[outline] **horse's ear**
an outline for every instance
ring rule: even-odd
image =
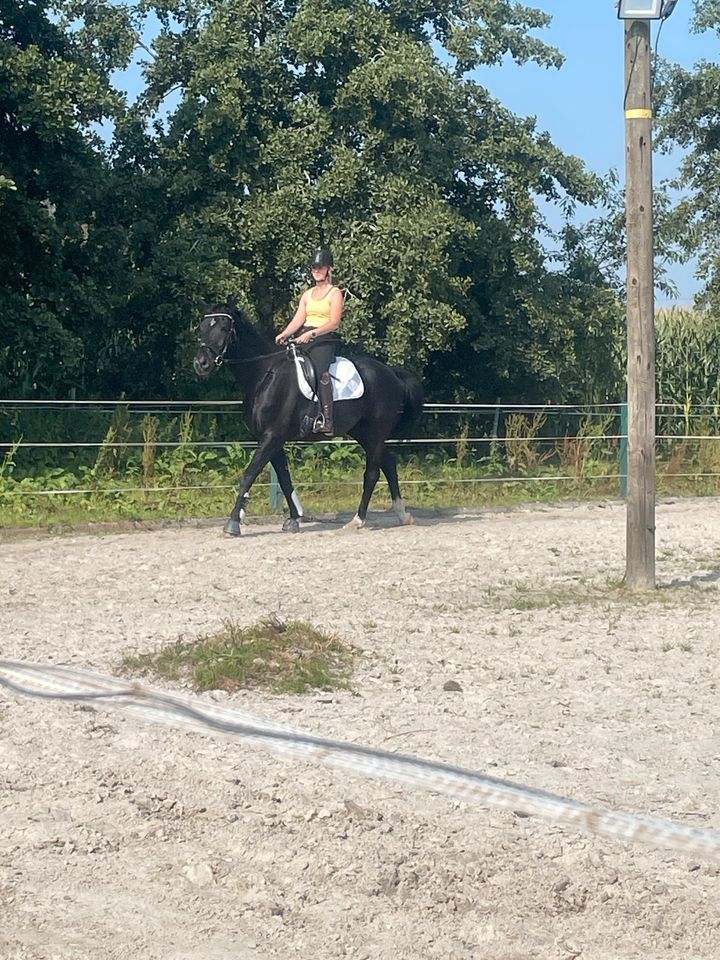
[[[210,310],[210,305],[203,300],[201,299],[199,302],[200,308],[202,313],[204,314],[209,312]]]
[[[236,309],[238,307],[237,296],[236,294],[232,294],[229,298],[228,301],[228,305],[231,307]]]

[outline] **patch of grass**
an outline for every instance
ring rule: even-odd
[[[700,570],[704,569],[709,570],[716,571],[720,570],[720,552],[714,551],[710,553],[695,553],[682,555],[679,559],[687,560],[691,560],[694,567]]]
[[[505,590],[489,589],[487,593],[492,605],[499,610],[511,610],[524,611],[542,609],[578,606],[596,602],[599,598],[598,593],[589,591],[586,586],[574,585],[539,588],[527,583],[514,583]]]
[[[136,673],[189,682],[195,691],[220,689],[232,692],[240,689],[257,688],[269,689],[274,693],[305,693],[312,690],[348,689],[353,664],[358,651],[335,636],[326,634],[308,623],[297,620],[283,621],[275,617],[268,617],[249,627],[242,627],[233,621],[226,621],[221,632],[191,640],[182,639],[151,653],[126,655],[122,662],[124,668]]]
[[[626,590],[621,580],[612,577],[606,584],[592,583],[582,578],[574,583],[543,587],[527,583],[507,583],[505,589],[491,588],[485,592],[492,607],[498,610],[526,611],[548,609],[572,609],[605,605],[608,617],[615,603],[619,607],[637,608],[651,605],[670,606],[687,602],[690,590],[696,598],[698,593],[703,598],[713,603],[717,595],[717,589],[694,585],[668,588],[660,585],[657,590],[634,593]]]

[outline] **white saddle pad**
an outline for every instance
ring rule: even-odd
[[[329,372],[333,386],[333,401],[357,399],[364,395],[364,384],[354,363],[346,358],[338,356],[330,367]],[[295,360],[298,386],[303,396],[309,399],[316,399],[316,396],[309,385],[304,372],[305,359],[297,354]]]

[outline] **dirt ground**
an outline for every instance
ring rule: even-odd
[[[658,592],[652,597],[626,598],[617,587],[624,570],[625,510],[620,503],[533,508],[468,516],[420,517],[416,526],[400,528],[376,513],[369,529],[350,534],[329,523],[306,524],[299,536],[252,524],[240,540],[225,539],[217,526],[190,526],[134,533],[0,541],[0,657],[117,673],[122,653],[215,630],[227,617],[249,624],[268,614],[309,620],[364,650],[352,691],[298,698],[241,692],[228,701],[266,717],[329,736],[460,765],[592,803],[720,830],[720,765],[717,648],[720,635],[720,501],[688,500],[660,504],[657,513]],[[243,744],[149,724],[123,712],[21,698],[0,689],[0,959],[9,960],[264,960],[268,958],[502,960],[713,958],[720,956],[719,868],[675,853],[585,835],[530,817],[478,807],[414,789],[278,757]]]

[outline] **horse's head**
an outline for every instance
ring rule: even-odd
[[[234,308],[228,304],[221,304],[205,311],[198,331],[199,343],[193,361],[193,367],[197,376],[203,379],[208,378],[223,362],[234,336]]]

